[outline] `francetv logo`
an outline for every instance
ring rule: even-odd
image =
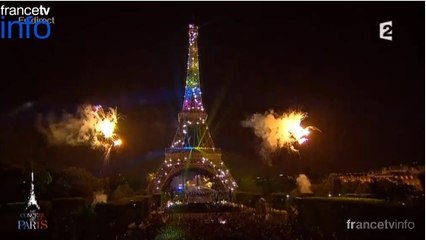
[[[34,7],[12,7],[1,5],[0,8],[0,39],[38,39],[42,40],[47,39],[51,36],[51,24],[55,24],[54,17],[48,17],[50,11],[50,7],[46,7],[42,5]]]

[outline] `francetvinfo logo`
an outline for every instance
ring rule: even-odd
[[[51,7],[46,7],[42,5],[35,7],[12,7],[1,5],[0,8],[0,39],[30,39],[34,38],[43,40],[44,39],[48,39],[51,35],[51,24],[55,24],[55,20],[54,17],[48,17],[51,11]]]

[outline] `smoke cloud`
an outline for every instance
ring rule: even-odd
[[[308,177],[304,174],[299,174],[299,175],[296,180],[297,184],[299,188],[300,193],[305,194],[309,193],[313,193],[311,189],[311,183]]]
[[[113,132],[117,121],[117,113],[115,109],[109,108],[109,112],[104,112],[101,106],[94,106],[87,104],[86,105],[80,106],[75,114],[64,113],[59,117],[53,114],[50,114],[44,118],[40,116],[37,123],[37,129],[47,137],[49,144],[56,145],[69,145],[73,146],[82,145],[87,145],[93,148],[107,148],[111,145],[111,141],[116,140],[111,137],[105,135],[106,130]],[[102,129],[110,125],[112,129]]]
[[[109,196],[102,191],[97,191],[99,192],[94,192],[93,195],[93,200],[92,204],[95,205],[99,203],[107,203],[108,197]]]

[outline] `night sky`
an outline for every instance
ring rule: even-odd
[[[190,22],[199,25],[199,41],[201,81],[204,105],[209,115],[209,123],[216,146],[222,148],[224,161],[236,178],[279,173],[320,175],[332,172],[353,172],[412,162],[424,164],[425,128],[424,24],[425,12],[423,2],[339,3],[335,2],[323,3],[298,2],[284,3],[101,3],[42,3],[49,7],[56,23],[48,40],[0,40],[1,119],[0,160],[3,166],[29,166],[30,162],[39,167],[58,169],[74,166],[84,167],[96,173],[102,165],[102,154],[87,147],[49,146],[45,137],[35,129],[37,117],[66,112],[73,113],[83,103],[100,104],[117,108],[123,117],[119,124],[119,133],[125,140],[125,145],[112,153],[111,171],[144,177],[146,173],[155,171],[162,161],[164,148],[170,147],[177,125],[177,114],[181,109],[184,91],[188,38],[187,27]],[[260,142],[250,129],[241,127],[241,121],[254,113],[263,113],[271,108],[280,113],[290,108],[309,112],[309,117],[303,124],[317,126],[321,131],[313,134],[309,142],[301,147],[300,155],[278,152],[273,157],[273,169],[263,164],[258,153]],[[393,41],[379,40],[379,22],[393,21]]]

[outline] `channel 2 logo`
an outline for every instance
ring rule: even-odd
[[[392,41],[392,21],[388,21],[386,22],[380,23],[379,31],[379,35],[380,39],[382,39]]]

